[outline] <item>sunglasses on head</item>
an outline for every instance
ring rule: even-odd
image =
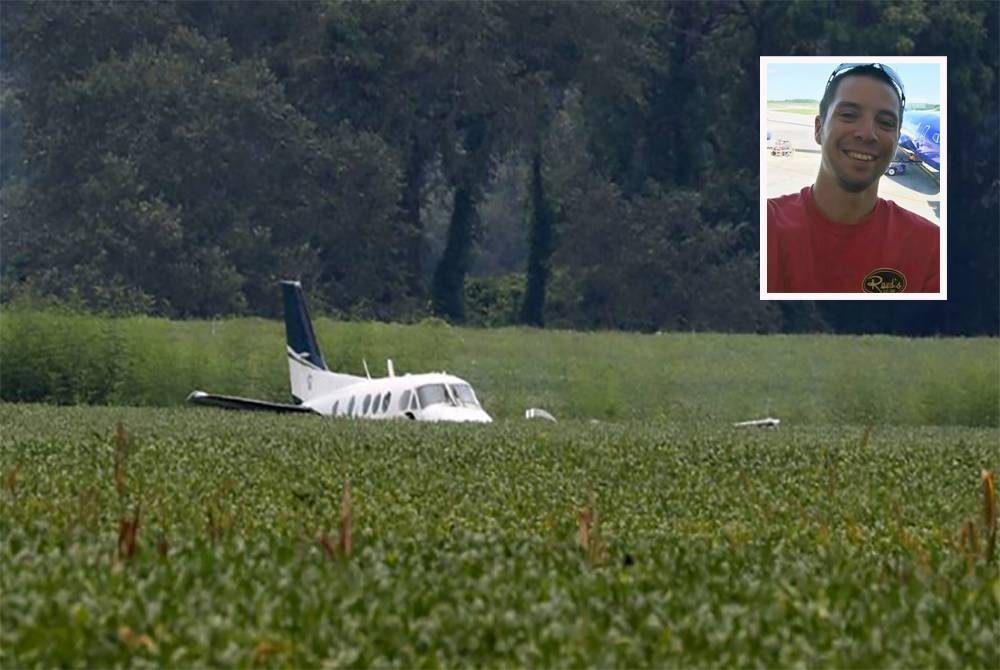
[[[840,77],[855,70],[862,69],[872,69],[877,70],[885,74],[897,91],[901,102],[901,107],[905,108],[905,95],[902,81],[897,72],[892,68],[886,65],[879,63],[841,63],[831,74],[827,83],[827,89],[836,80]]]

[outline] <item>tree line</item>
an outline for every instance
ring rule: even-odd
[[[981,334],[998,330],[998,5],[988,2],[526,2],[174,2],[7,2],[0,4],[0,140],[0,298],[52,299],[98,310],[183,317],[278,313],[276,278],[299,277],[321,310],[341,317],[412,320],[434,315],[456,323],[662,330],[890,332],[904,334]],[[945,303],[762,302],[758,300],[758,196],[759,56],[843,53],[949,56],[949,300]]]

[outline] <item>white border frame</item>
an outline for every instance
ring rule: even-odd
[[[759,288],[760,300],[888,300],[892,301],[923,300],[947,300],[947,250],[948,246],[947,225],[947,152],[949,135],[947,125],[947,56],[761,56],[760,61],[760,121],[759,136],[760,158],[760,211],[759,215],[760,245]],[[766,147],[767,109],[767,65],[777,63],[829,63],[831,72],[838,65],[845,62],[880,62],[889,65],[904,63],[938,64],[939,68],[941,100],[940,105],[940,191],[939,224],[941,237],[939,263],[940,293],[897,293],[893,294],[855,293],[767,293],[767,170]],[[818,91],[825,82],[816,82]]]

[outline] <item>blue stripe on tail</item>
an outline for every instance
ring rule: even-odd
[[[302,290],[301,285],[298,281],[291,281],[281,280],[283,298],[287,345],[296,355],[311,364],[323,370],[327,368],[320,352]]]

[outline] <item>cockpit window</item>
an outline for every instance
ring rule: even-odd
[[[453,395],[460,405],[471,407],[479,407],[479,404],[471,387],[467,384],[454,384],[449,387],[453,390]]]
[[[419,398],[421,408],[425,408],[433,404],[448,403],[449,399],[448,395],[443,384],[429,384],[417,388],[417,395]]]
[[[448,404],[454,406],[479,408],[480,406],[472,389],[468,384],[429,384],[418,388],[416,394],[419,398],[421,407],[425,408],[434,404]]]

